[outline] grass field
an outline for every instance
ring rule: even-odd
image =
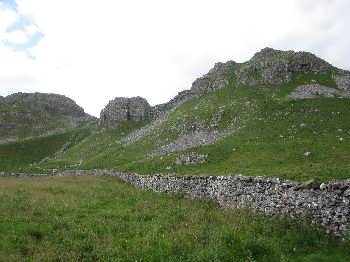
[[[101,177],[85,176],[83,177],[56,177],[0,178],[0,261],[175,261],[333,261],[350,261],[349,242],[324,235],[314,228],[297,222],[252,215],[244,211],[219,209],[213,202],[187,199],[179,195],[169,195],[138,190],[111,177]]]

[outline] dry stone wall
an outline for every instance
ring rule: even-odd
[[[228,207],[248,209],[254,212],[269,215],[279,215],[298,219],[302,219],[321,226],[328,232],[345,237],[350,237],[350,180],[335,181],[319,184],[315,183],[301,184],[291,181],[277,178],[263,177],[227,176],[179,176],[166,174],[152,175],[140,175],[128,173],[117,172],[110,170],[87,170],[85,171],[73,171],[57,172],[49,175],[61,176],[74,175],[103,175],[114,176],[139,188],[151,190],[157,192],[165,192],[180,193],[193,198],[208,198],[216,201],[223,207]],[[26,174],[18,174],[0,173],[0,176],[29,176]]]

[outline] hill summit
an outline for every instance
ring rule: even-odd
[[[141,119],[156,118],[166,111],[186,101],[199,96],[222,88],[228,85],[230,80],[237,86],[251,86],[278,85],[291,83],[301,77],[310,77],[315,76],[313,80],[310,84],[317,82],[316,78],[330,80],[326,84],[326,88],[315,85],[301,88],[297,95],[299,97],[308,96],[308,94],[349,96],[350,88],[350,72],[336,68],[324,60],[311,53],[307,52],[284,51],[266,47],[254,55],[249,61],[242,63],[237,63],[233,61],[229,61],[224,63],[216,63],[212,69],[206,74],[194,81],[190,89],[181,92],[169,102],[151,108],[148,103],[144,98],[117,98],[111,101],[101,112],[101,119],[102,123],[109,119],[119,123],[128,120],[135,120],[134,118],[118,117],[117,116],[134,110],[142,115]],[[333,90],[334,86],[342,91]]]
[[[62,95],[39,93],[17,93],[4,97],[0,97],[0,139],[11,140],[19,138],[24,138],[30,136],[35,136],[59,129],[72,128],[76,126],[81,122],[93,119],[94,118],[85,113],[83,108],[79,106],[71,99]]]

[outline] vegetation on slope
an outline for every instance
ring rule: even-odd
[[[0,144],[0,171],[28,171],[33,168],[33,165],[37,164],[44,159],[52,157],[57,153],[68,149],[79,143],[91,133],[90,129],[86,127],[82,127],[82,128],[71,130],[65,132],[47,136],[43,136],[24,140],[22,141],[12,142],[4,144]]]
[[[338,178],[346,178],[349,170],[350,128],[349,99],[324,98],[297,100],[288,99],[288,95],[299,85],[307,83],[319,83],[331,86],[335,84],[330,75],[297,75],[292,83],[278,86],[236,87],[233,80],[228,87],[199,97],[185,103],[170,115],[169,119],[151,133],[133,144],[126,146],[113,142],[137,127],[134,123],[129,123],[133,128],[121,128],[100,133],[81,144],[73,147],[60,157],[41,166],[45,168],[52,168],[73,165],[80,159],[84,160],[78,168],[114,168],[118,170],[132,171],[141,173],[174,172],[181,174],[227,175],[232,174],[277,176],[300,180],[304,180],[312,178],[323,180]],[[222,117],[216,130],[233,129],[235,133],[223,140],[211,145],[188,149],[187,152],[196,152],[208,154],[208,163],[191,166],[181,166],[175,165],[175,158],[184,152],[172,154],[168,156],[151,158],[146,156],[158,147],[168,143],[185,133],[190,132],[193,125],[198,125],[205,129],[209,130],[213,117],[221,110]]]
[[[75,143],[54,158],[50,158],[45,161],[39,161],[60,148],[56,144],[54,135],[46,141],[53,139],[50,151],[41,153],[34,161],[21,161],[20,168],[31,171],[49,172],[53,169],[74,169],[111,168],[122,171],[130,171],[147,174],[151,173],[168,172],[181,174],[226,175],[234,174],[279,176],[296,180],[318,179],[323,180],[347,178],[350,167],[350,129],[349,98],[330,98],[322,97],[311,99],[294,100],[287,97],[298,85],[316,83],[335,88],[336,84],[332,75],[336,73],[335,69],[325,74],[295,74],[290,84],[246,86],[237,86],[234,73],[230,73],[229,83],[227,87],[200,96],[182,104],[160,125],[134,143],[127,145],[120,143],[120,138],[148,123],[127,121],[114,129],[103,129],[85,139],[80,143]],[[176,158],[185,152],[178,152],[166,156],[154,157],[148,156],[155,150],[185,135],[199,130],[209,132],[215,131],[220,132],[228,130],[234,134],[211,145],[190,148],[186,152],[196,152],[208,155],[208,160],[205,164],[184,166],[175,164]],[[32,148],[41,148],[40,140],[34,140],[29,144],[16,143],[0,146],[16,153],[18,147],[28,148],[29,159],[33,158]],[[7,167],[17,162],[17,154],[8,154]],[[17,170],[18,166],[14,164],[10,170]],[[22,154],[27,154],[25,149]]]
[[[350,259],[349,243],[320,233],[312,227],[294,221],[278,220],[250,214],[243,211],[219,209],[212,201],[186,199],[179,195],[169,195],[138,190],[111,177],[55,177],[1,178],[0,189],[0,261],[17,261],[21,260],[36,261],[50,260],[66,261],[196,261],[346,261]]]

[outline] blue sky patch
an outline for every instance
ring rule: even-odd
[[[8,48],[16,52],[24,52],[30,60],[36,58],[30,53],[29,49],[37,45],[44,36],[45,35],[38,30],[36,32],[28,34],[27,39],[24,43],[16,43],[6,39],[2,39],[2,44]],[[27,32],[28,27],[32,26],[36,26],[35,22],[31,17],[22,15],[18,11],[17,5],[15,0],[0,0],[0,1],[5,7],[10,9],[17,13],[18,17],[16,21],[7,27],[6,32],[10,33],[19,31],[23,32]]]
[[[4,6],[16,11],[17,11],[17,5],[15,1],[13,0],[0,0],[0,4],[1,2]]]
[[[33,20],[30,18],[26,16],[20,15],[16,22],[15,22],[9,26],[6,30],[7,32],[11,32],[19,30],[21,31],[25,31],[26,27],[34,24]]]

